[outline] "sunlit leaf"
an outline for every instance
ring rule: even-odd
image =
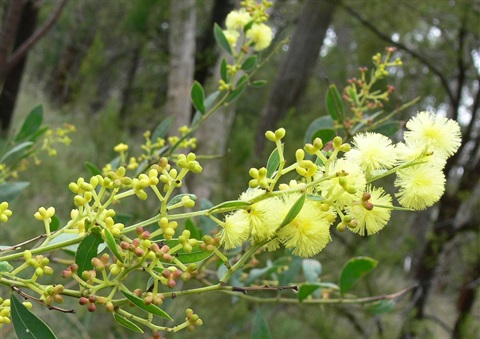
[[[140,333],[144,333],[144,332],[141,328],[131,321],[121,316],[116,313],[114,313],[114,318],[117,323],[133,331]]]
[[[341,293],[344,294],[351,289],[357,280],[365,275],[376,267],[379,261],[368,257],[357,257],[349,260],[344,266],[341,273],[340,280],[339,284]]]
[[[39,129],[42,123],[43,119],[43,106],[39,105],[32,110],[27,117],[24,122],[20,130],[15,139],[16,142],[29,138],[33,134]]]
[[[197,110],[203,114],[205,114],[206,109],[205,104],[205,94],[204,90],[202,86],[198,81],[194,81],[194,82],[191,89],[191,99],[194,106]]]
[[[186,194],[181,194],[177,195],[170,200],[167,205],[167,206],[171,206],[176,204],[180,202],[184,196],[186,196],[190,197],[190,199],[195,201],[197,198],[197,196],[193,194],[189,194],[185,193]]]
[[[50,327],[39,318],[31,312],[12,294],[10,299],[11,303],[11,316],[14,328],[18,338],[23,339],[46,339],[57,338],[53,332]]]
[[[143,299],[140,298],[124,290],[121,290],[122,294],[130,301],[135,305],[141,309],[149,313],[169,320],[173,320],[170,315],[169,315],[163,310],[157,306],[153,304],[146,304]]]

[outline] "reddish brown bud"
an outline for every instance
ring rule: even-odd
[[[88,303],[88,299],[86,297],[83,297],[79,298],[79,304],[82,305],[86,305]]]
[[[96,308],[96,305],[92,303],[93,304],[89,304],[88,309],[89,312],[95,312]]]

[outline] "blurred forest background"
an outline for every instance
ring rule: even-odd
[[[269,81],[266,87],[247,90],[235,104],[212,118],[198,133],[198,154],[222,155],[214,160],[203,160],[204,171],[188,184],[189,191],[215,203],[236,198],[248,185],[248,169],[265,163],[271,148],[264,144],[264,131],[282,126],[287,128],[287,147],[292,155],[303,143],[303,137],[310,122],[326,114],[324,97],[329,84],[335,83],[340,90],[347,84],[347,79],[358,75],[359,66],[371,67],[371,56],[394,45],[405,66],[393,70],[388,82],[397,88],[384,109],[391,110],[419,96],[420,100],[400,118],[405,120],[418,111],[431,110],[460,122],[464,138],[460,152],[446,165],[449,181],[446,195],[433,207],[418,213],[396,213],[385,230],[378,235],[366,238],[351,234],[332,234],[336,241],[316,257],[323,265],[322,281],[337,281],[340,266],[352,256],[365,255],[379,260],[379,267],[354,289],[358,296],[389,294],[418,283],[390,312],[376,315],[361,305],[258,305],[220,294],[178,298],[166,306],[171,316],[182,317],[184,307],[192,307],[204,320],[204,325],[191,334],[184,332],[168,336],[172,338],[247,338],[256,312],[263,312],[274,338],[478,338],[480,327],[480,303],[477,297],[480,283],[480,203],[479,121],[480,91],[480,2],[476,0],[275,0],[270,14],[276,43],[288,36],[293,37],[255,77]],[[61,147],[56,158],[44,158],[41,165],[31,167],[20,175],[32,183],[12,205],[14,215],[8,227],[2,226],[0,238],[2,243],[12,244],[38,233],[38,224],[32,217],[39,206],[55,206],[60,217],[66,220],[72,205],[68,183],[88,174],[83,162],[89,161],[101,167],[115,157],[112,147],[123,141],[138,151],[145,130],[152,130],[166,117],[174,115],[176,128],[188,122],[192,113],[189,92],[194,78],[211,90],[218,84],[219,51],[215,46],[212,31],[214,22],[223,25],[227,13],[238,5],[235,0],[0,0],[0,73],[0,123],[3,136],[18,128],[26,114],[39,103],[45,105],[47,122],[53,127],[67,121],[78,127],[70,147]],[[67,315],[44,310],[41,315],[61,337],[83,338],[103,336],[107,338],[129,337],[128,333],[114,324],[106,313]],[[130,212],[136,218],[151,214],[155,206],[130,205]],[[0,336],[12,336],[12,328],[3,328]]]

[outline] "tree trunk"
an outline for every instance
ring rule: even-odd
[[[256,147],[257,155],[261,154],[263,150],[265,142],[264,132],[268,130],[273,130],[277,124],[286,114],[290,108],[294,107],[301,97],[311,76],[327,31],[332,19],[336,6],[336,2],[327,0],[306,0],[305,4],[296,29],[291,41],[289,45],[289,49],[278,71],[278,76],[275,82],[266,107],[262,113],[262,117],[256,135]]]
[[[23,1],[19,0],[11,0],[7,10],[3,27],[0,36],[0,74],[4,74],[6,67],[10,50],[15,40],[16,40],[17,32],[22,15]]]
[[[171,131],[176,134],[179,127],[190,124],[192,107],[189,99],[191,87],[193,80],[195,56],[195,35],[196,21],[195,0],[171,1],[171,16],[169,35],[170,71],[168,79],[168,86],[166,110],[167,114],[175,117]]]
[[[24,72],[27,56],[25,55],[22,59],[14,65],[7,74],[0,96],[0,121],[3,132],[7,132],[11,122],[16,101],[20,87],[22,78]],[[38,16],[38,8],[33,1],[26,2],[22,12],[21,19],[14,46],[14,50],[23,44],[32,34],[34,32]]]
[[[215,23],[223,26],[226,17],[229,12],[234,9],[235,1],[231,0],[215,0],[211,10],[211,14],[209,22],[199,39],[197,39],[197,45],[195,57],[195,72],[194,79],[202,84],[206,83],[208,78],[211,76],[211,72],[217,61],[218,57],[218,50],[215,46],[215,41],[212,29]]]

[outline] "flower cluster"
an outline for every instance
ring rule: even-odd
[[[279,140],[285,135],[284,129],[266,133],[267,139],[276,142],[281,161],[276,171],[270,173],[264,168],[250,170],[250,188],[240,196],[240,201],[252,203],[246,207],[227,215],[221,225],[220,238],[226,249],[234,248],[249,240],[254,244],[263,244],[267,250],[275,250],[282,244],[298,256],[310,257],[320,252],[330,240],[330,227],[338,217],[337,230],[342,231],[346,229],[363,236],[377,233],[388,223],[392,209],[403,208],[394,206],[392,196],[381,187],[375,187],[372,182],[391,174],[396,174],[395,185],[398,189],[397,196],[399,204],[404,208],[418,210],[431,206],[440,199],[444,191],[445,177],[442,171],[448,157],[456,152],[461,143],[460,126],[455,122],[430,112],[421,112],[406,123],[405,141],[395,144],[386,136],[376,133],[363,133],[355,136],[351,145],[343,142],[340,137],[335,137],[332,142],[324,146],[321,140],[317,138],[314,143],[305,145],[305,150],[317,160],[305,160],[305,151],[296,150],[296,163],[284,168],[283,155],[283,146]],[[278,192],[274,190],[280,176],[294,170],[301,176],[301,182],[280,183]]]
[[[2,299],[0,296],[0,329],[2,329],[3,325],[7,325],[11,323],[11,303],[10,299]],[[23,302],[23,305],[29,309],[33,308],[32,307],[32,303],[30,302]]]
[[[270,45],[273,38],[272,29],[264,23],[269,18],[265,10],[272,5],[269,1],[264,1],[261,3],[257,3],[254,1],[243,1],[241,9],[230,12],[226,18],[224,34],[233,49],[235,49],[238,41],[241,36],[243,38],[241,50],[243,51],[247,51],[249,47],[253,47],[255,51],[260,51],[265,49]]]

